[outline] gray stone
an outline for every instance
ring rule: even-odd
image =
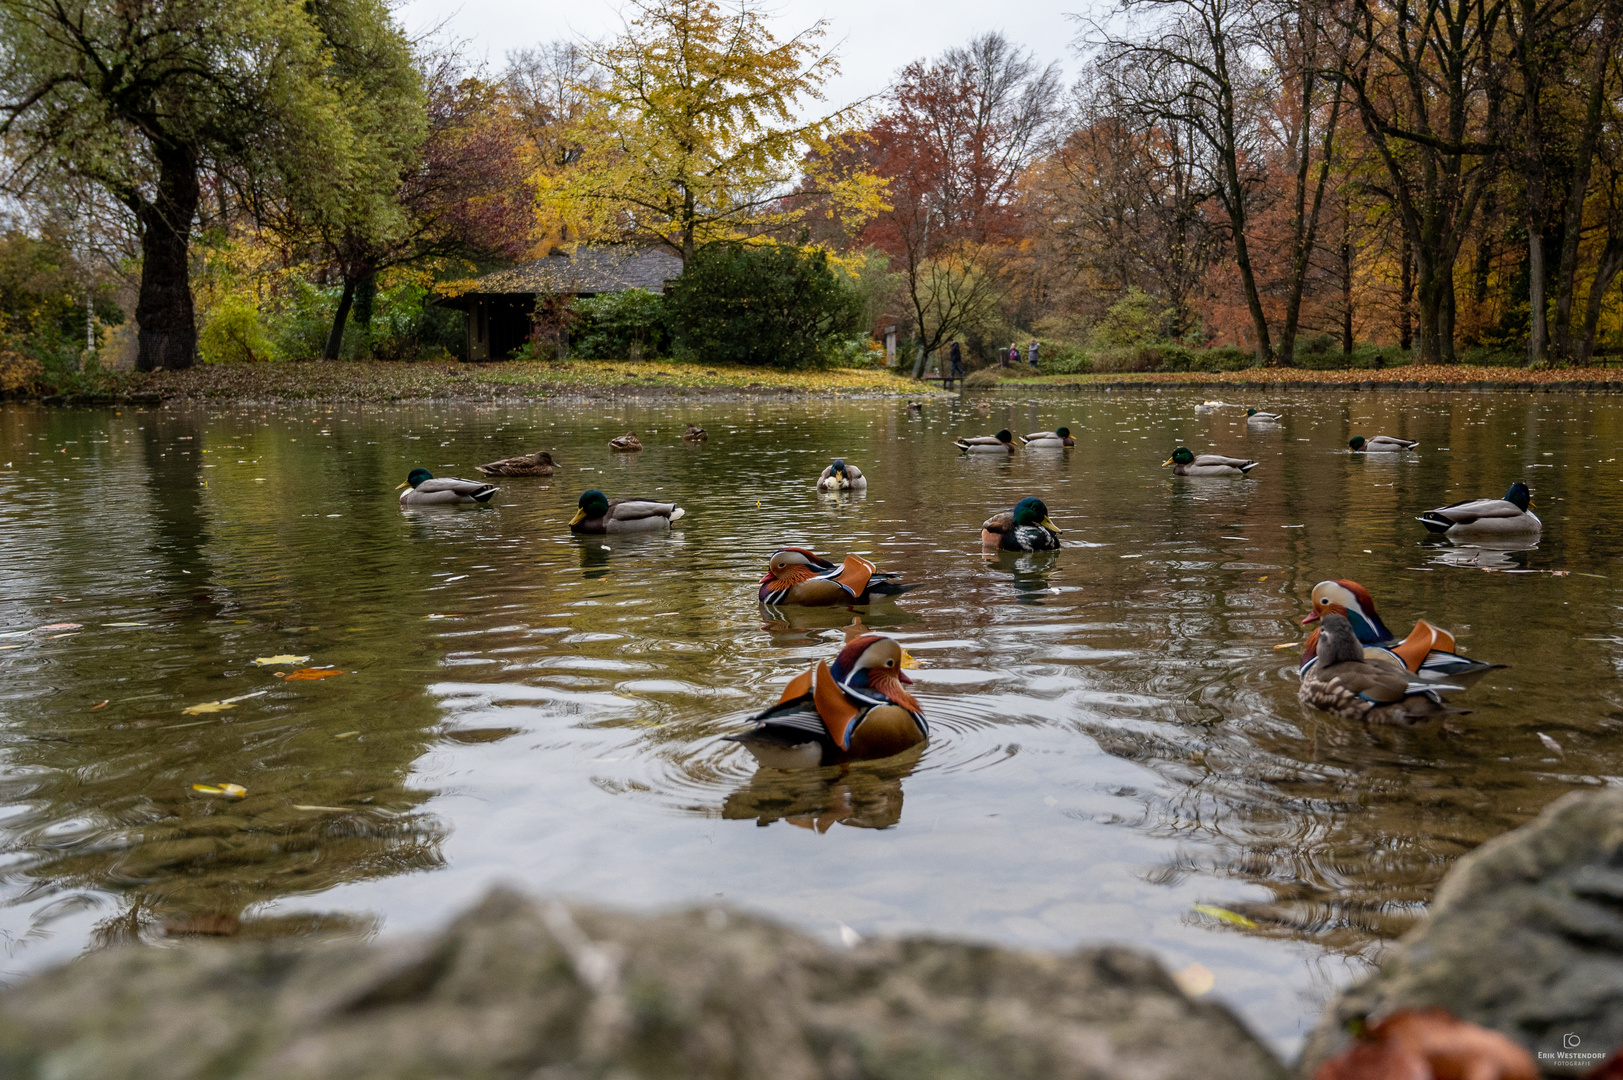
[[[1106,947],[1053,956],[921,939],[879,941],[840,951],[767,921],[715,910],[643,917],[530,900],[498,891],[436,935],[368,943],[290,945],[243,940],[162,947],[127,946],[96,953],[0,994],[0,1077],[64,1080],[417,1080],[570,1080],[684,1077],[738,1080],[1037,1080],[1283,1077],[1284,1070],[1223,1006],[1184,997],[1151,957]]]
[[[1573,793],[1551,804],[1534,822],[1488,842],[1459,861],[1442,880],[1427,918],[1395,946],[1372,976],[1334,1001],[1308,1042],[1297,1071],[1304,1077],[1348,1045],[1347,1023],[1366,1017],[1377,1019],[1399,1009],[1440,1006],[1460,1018],[1501,1032],[1525,1046],[1548,1076],[1582,1076],[1623,1045],[1623,789]]]

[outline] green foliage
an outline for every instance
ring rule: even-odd
[[[1085,350],[1070,342],[1039,338],[1039,373],[1046,375],[1086,374],[1094,371],[1091,359]]]
[[[617,293],[607,293],[576,299],[571,306],[576,318],[571,331],[572,353],[586,359],[648,359],[669,354],[670,336],[666,324],[663,300],[660,296],[641,289],[632,289]]]
[[[861,299],[844,275],[834,273],[824,251],[779,245],[751,246],[728,244],[703,249],[671,285],[665,301],[676,356],[710,362],[788,368],[828,364],[837,358],[840,340],[860,331]]]
[[[263,361],[275,358],[271,339],[261,319],[252,294],[245,292],[233,292],[219,299],[203,318],[198,343],[199,357],[206,363]]]
[[[1164,339],[1172,310],[1135,285],[1110,307],[1101,321],[1092,329],[1091,342],[1098,347],[1113,349],[1147,345]]]
[[[0,233],[0,390],[19,390],[39,376],[49,380],[79,368],[86,338],[85,288],[90,275],[75,259],[61,234],[49,226],[38,237],[16,229]],[[122,312],[102,287],[93,291],[94,312],[100,326],[114,326],[124,321]]]

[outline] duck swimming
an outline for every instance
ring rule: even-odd
[[[847,463],[843,458],[837,458],[821,472],[816,485],[818,490],[831,491],[841,490],[866,491],[867,481],[860,469]]]
[[[1060,427],[1050,432],[1035,432],[1022,437],[1022,443],[1039,448],[1046,446],[1052,446],[1075,447],[1075,440],[1071,435],[1069,427]]]
[[[992,436],[962,437],[954,441],[954,445],[962,451],[973,453],[1014,453],[1016,449],[1012,441],[1013,437],[1009,430],[1003,428]]]
[[[1354,436],[1349,442],[1349,447],[1352,453],[1393,453],[1415,450],[1420,443],[1415,440],[1406,440],[1382,435],[1367,439],[1362,436]]]
[[[706,441],[708,436],[705,430],[697,425],[689,424],[683,432],[682,439],[687,442],[693,443]]]
[[[500,488],[491,484],[454,477],[434,477],[429,470],[420,467],[411,470],[405,482],[396,489],[409,488],[400,495],[400,506],[453,505],[470,505],[487,503]]]
[[[831,664],[820,661],[814,668],[790,681],[777,704],[754,717],[752,730],[725,739],[742,744],[762,766],[781,769],[806,768],[888,758],[929,741],[929,730],[919,702],[903,687],[913,682],[902,672],[903,650],[895,640],[879,635],[864,635],[848,643]]]
[[[1464,689],[1446,684],[1430,684],[1411,682],[1410,673],[1397,660],[1368,659],[1347,616],[1332,612],[1322,616],[1316,648],[1317,662],[1303,677],[1297,694],[1300,703],[1348,719],[1377,724],[1411,725],[1440,716],[1467,712],[1444,702],[1438,691]]]
[[[761,603],[769,605],[790,604],[808,606],[867,604],[875,597],[899,595],[919,586],[894,582],[894,573],[878,573],[876,565],[856,555],[848,555],[842,563],[835,564],[804,548],[786,547],[772,553],[766,575],[760,580],[758,594]]]
[[[601,534],[651,531],[666,528],[684,516],[685,511],[676,505],[638,498],[609,499],[603,492],[593,489],[583,493],[578,502],[578,509],[568,524],[572,532],[580,534]]]
[[[1348,619],[1367,656],[1378,651],[1396,658],[1407,670],[1423,679],[1446,679],[1472,675],[1503,666],[1469,659],[1457,654],[1454,636],[1423,619],[1418,621],[1408,637],[1400,641],[1382,622],[1371,594],[1357,582],[1340,579],[1321,581],[1315,585],[1311,594],[1312,611],[1302,621],[1303,625],[1317,623],[1327,614],[1338,614]],[[1319,630],[1315,628],[1304,641],[1299,673],[1304,676],[1317,662],[1317,645]]]
[[[993,516],[983,523],[982,538],[983,545],[1004,550],[1032,552],[1058,549],[1061,545],[1059,534],[1061,530],[1051,521],[1045,504],[1039,499],[1027,496],[1010,509]]]
[[[1167,461],[1163,462],[1163,467],[1171,464],[1175,475],[1191,477],[1242,477],[1259,464],[1257,461],[1212,454],[1196,455],[1186,447],[1178,447]]]
[[[634,432],[628,432],[624,435],[616,437],[609,441],[609,445],[612,450],[626,452],[639,451],[643,450],[643,445]]]
[[[475,467],[479,473],[489,476],[516,477],[545,477],[553,475],[556,465],[550,453],[546,451],[539,451],[533,454],[517,456],[499,460]]]
[[[1247,408],[1247,423],[1264,424],[1272,424],[1280,422],[1283,418],[1283,414],[1261,411],[1255,408]]]
[[[1525,483],[1518,481],[1511,485],[1502,499],[1480,499],[1461,502],[1428,511],[1417,518],[1431,532],[1457,537],[1529,536],[1541,532],[1543,522],[1531,512],[1531,493]]]

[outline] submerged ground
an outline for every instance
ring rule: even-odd
[[[637,906],[723,899],[831,936],[923,930],[1045,948],[1112,939],[1152,948],[1175,970],[1198,961],[1252,1026],[1288,1054],[1329,995],[1411,922],[1452,860],[1568,791],[1622,775],[1618,555],[1623,548],[1623,400],[1559,395],[1283,393],[1254,403],[1287,414],[1278,428],[1247,428],[1239,410],[1196,416],[1194,391],[987,403],[769,403],[167,407],[91,410],[0,408],[0,922],[8,977],[132,934],[237,929],[258,934],[429,925],[497,882]],[[760,773],[724,736],[839,641],[850,612],[764,612],[753,599],[766,554],[783,542],[864,555],[927,586],[863,615],[907,644],[936,739],[919,759],[804,775]],[[1400,634],[1421,614],[1457,632],[1464,652],[1511,665],[1456,697],[1475,711],[1452,730],[1376,731],[1301,711],[1294,699],[1297,625],[1313,582],[1332,575],[1362,581]],[[1429,539],[1413,514],[1454,499],[1499,494],[1515,478],[1529,482],[1547,528],[1533,550],[1486,551]],[[552,480],[507,480],[489,509],[401,512],[392,489],[412,466],[468,475],[479,461],[544,447],[565,465]],[[575,539],[564,525],[584,487],[679,501],[688,514],[670,536]],[[1054,555],[985,558],[978,548],[980,520],[1029,493],[1044,497],[1068,544]],[[955,454],[950,436],[1062,425],[1081,436],[1077,449],[980,461]],[[1179,443],[1260,459],[1242,481],[1177,480],[1159,465]],[[873,478],[866,497],[818,496],[811,479],[838,452]],[[1343,452],[1351,433],[1421,439],[1418,456],[1359,459]],[[606,439],[634,427],[649,449],[611,455]],[[247,789],[241,800],[193,789],[230,783]],[[708,428],[707,444],[680,443],[687,422]],[[338,676],[277,678],[330,665]]]

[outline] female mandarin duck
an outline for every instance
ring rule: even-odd
[[[1312,612],[1301,621],[1306,625],[1319,622],[1326,614],[1338,614],[1348,619],[1367,656],[1379,652],[1396,658],[1407,671],[1424,679],[1446,679],[1477,674],[1501,666],[1473,660],[1457,655],[1454,636],[1423,619],[1418,620],[1408,637],[1400,642],[1382,622],[1371,594],[1357,582],[1342,579],[1322,581],[1313,588],[1311,596]],[[1304,677],[1317,662],[1317,646],[1320,630],[1316,627],[1306,638],[1299,671]]]
[[[1013,453],[1015,449],[1011,432],[1005,428],[990,436],[962,437],[954,441],[954,445],[962,451],[973,453]]]
[[[666,528],[684,516],[685,511],[676,505],[638,498],[610,499],[601,491],[594,489],[584,492],[578,502],[578,509],[568,524],[572,532],[583,534],[600,534],[650,531]]]
[[[556,464],[548,451],[540,451],[533,454],[517,456],[499,460],[475,467],[479,473],[489,476],[516,477],[548,477],[554,474]]]
[[[903,650],[895,640],[877,635],[865,635],[848,642],[831,665],[821,661],[810,671],[791,680],[776,705],[755,716],[753,730],[726,738],[744,745],[762,766],[784,769],[816,767],[887,758],[927,742],[930,733],[920,705],[903,687],[913,681],[902,672]]]
[[[1022,437],[1022,442],[1029,446],[1038,448],[1051,447],[1075,447],[1075,439],[1071,436],[1070,429],[1062,426],[1053,431],[1043,432],[1035,432]]]
[[[1417,518],[1433,533],[1443,533],[1451,537],[1484,538],[1499,536],[1536,536],[1542,530],[1542,521],[1529,510],[1532,505],[1530,492],[1526,484],[1519,481],[1512,484],[1502,499],[1481,499],[1464,501],[1428,511]]]
[[[1463,689],[1457,686],[1411,682],[1410,672],[1394,659],[1369,658],[1346,616],[1332,611],[1322,616],[1316,646],[1316,663],[1303,675],[1298,694],[1300,703],[1344,718],[1380,724],[1413,724],[1439,716],[1467,712],[1444,702],[1437,691],[1444,689]]]
[[[612,450],[629,452],[643,450],[643,445],[634,432],[629,431],[624,435],[616,437],[608,442]]]
[[[1171,464],[1175,475],[1190,477],[1242,477],[1260,463],[1256,461],[1213,454],[1196,455],[1186,447],[1178,447],[1167,461],[1163,462],[1163,467]]]
[[[817,478],[817,491],[868,491],[868,478],[862,475],[862,470],[853,465],[848,465],[844,458],[835,458],[834,463],[824,470]]]
[[[1061,545],[1059,534],[1061,530],[1051,521],[1045,504],[1040,499],[1028,497],[1022,499],[1011,509],[993,516],[983,523],[982,540],[984,545],[1004,550],[1032,552],[1058,549]]]
[[[1417,440],[1407,440],[1380,435],[1367,439],[1362,436],[1354,436],[1349,442],[1350,451],[1354,453],[1394,453],[1415,450],[1419,444]]]
[[[791,604],[809,606],[821,606],[868,603],[876,596],[899,595],[918,586],[893,582],[894,573],[876,573],[876,565],[856,555],[848,555],[842,563],[837,565],[804,548],[786,547],[774,552],[769,562],[767,573],[761,580],[758,596],[761,603],[769,605]]]
[[[410,487],[400,495],[400,506],[451,505],[468,505],[487,503],[499,489],[491,484],[452,477],[434,477],[426,468],[414,468],[397,490]]]

